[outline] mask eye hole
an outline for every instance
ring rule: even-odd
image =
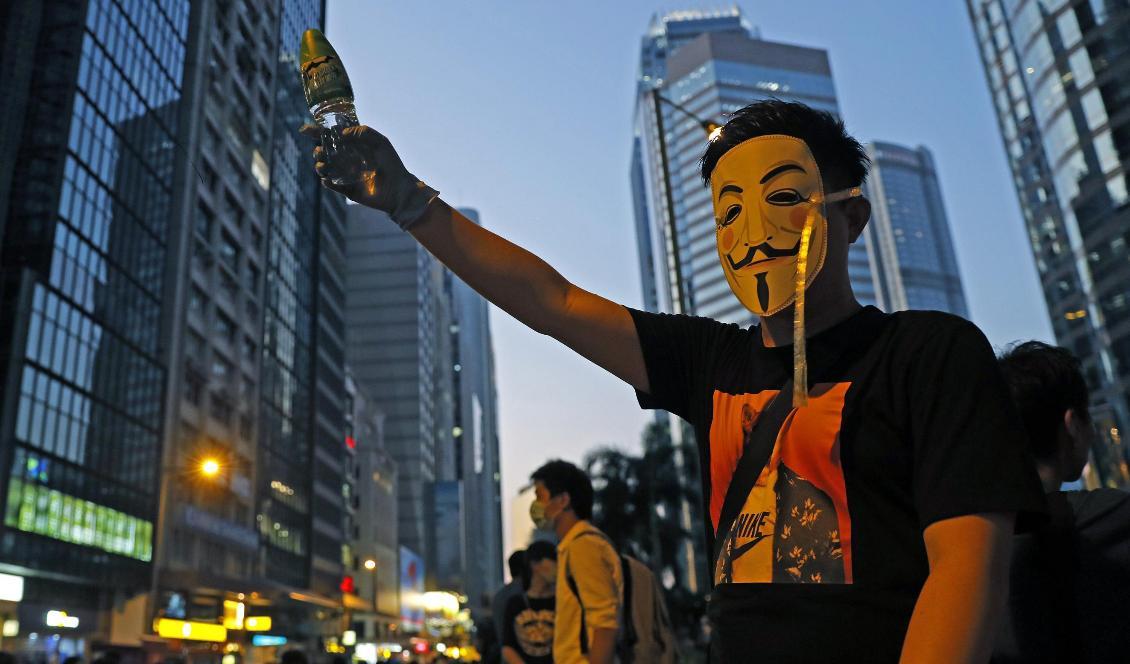
[[[781,206],[792,206],[800,203],[806,200],[795,189],[782,189],[772,192],[765,200],[772,205]]]
[[[727,208],[724,213],[718,224],[719,228],[728,226],[734,222],[741,212],[742,208],[740,204],[734,204]]]

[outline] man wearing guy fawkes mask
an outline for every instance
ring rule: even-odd
[[[768,100],[736,111],[703,154],[702,175],[711,188],[720,265],[736,297],[761,320],[748,330],[703,318],[635,311],[578,288],[534,255],[463,218],[404,167],[387,139],[366,126],[346,130],[344,141],[375,167],[362,183],[339,188],[327,180],[333,169],[315,148],[316,169],[326,186],[383,211],[470,285],[530,328],[555,338],[634,387],[642,407],[672,411],[695,426],[701,458],[706,533],[714,558],[710,612],[720,662],[971,662],[987,660],[1006,585],[1010,540],[1016,518],[1042,513],[1043,495],[991,347],[975,325],[938,312],[884,313],[857,303],[848,276],[846,255],[868,221],[871,206],[859,193],[868,163],[861,146],[834,116],[796,103]],[[744,453],[756,438],[767,442],[764,460]]]

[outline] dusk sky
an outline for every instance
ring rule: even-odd
[[[639,42],[654,12],[722,6],[634,1],[553,3],[545,0],[439,0],[397,3],[368,0],[329,0],[327,35],[345,62],[356,93],[360,119],[388,136],[411,171],[438,189],[449,204],[478,208],[484,225],[536,253],[578,285],[630,306],[641,306],[628,172]],[[1053,339],[964,2],[794,0],[738,3],[764,39],[828,49],[841,110],[849,129],[857,138],[926,146],[934,153],[972,318],[998,347],[1019,339]],[[509,500],[540,463],[555,456],[578,462],[595,445],[612,444],[634,450],[648,414],[638,408],[631,389],[548,338],[534,334],[497,309],[492,309],[501,423],[503,520],[509,534]]]

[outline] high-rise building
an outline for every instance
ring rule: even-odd
[[[461,486],[464,573],[463,584],[455,589],[474,600],[502,586],[502,531],[498,412],[494,357],[487,301],[457,277],[452,276],[450,294],[452,316],[451,335],[452,360],[451,367],[454,380],[454,448],[457,461],[455,479]],[[476,223],[481,223],[478,211],[471,209],[460,209],[462,214]]]
[[[399,597],[396,465],[384,445],[384,415],[363,388],[355,382],[348,368],[346,381],[347,444],[354,452],[351,466],[354,491],[351,498],[354,507],[351,554],[346,573],[354,578],[357,603],[353,618],[358,639],[366,641],[389,641],[395,637],[394,630],[400,615]]]
[[[909,148],[889,143],[876,142],[865,145],[872,164],[864,189],[872,205],[872,217],[866,228],[866,242],[876,266],[877,304],[886,311],[920,309],[944,311],[968,318],[968,311],[954,252],[952,239],[932,154],[923,146]]]
[[[361,206],[349,206],[347,213],[347,302],[348,356],[355,380],[370,394],[377,407],[385,414],[384,443],[394,458],[398,474],[398,501],[399,543],[427,561],[433,560],[432,546],[435,532],[435,483],[439,478],[436,466],[446,444],[450,446],[450,424],[444,433],[436,424],[446,419],[437,400],[437,375],[450,371],[450,359],[439,356],[449,328],[438,326],[448,318],[444,288],[444,268],[413,238],[402,231],[383,213]]]
[[[752,29],[738,8],[720,11],[681,11],[654,18],[642,41],[631,174],[645,308],[655,311],[684,312],[742,324],[753,323],[753,317],[731,293],[717,259],[711,194],[701,181],[698,165],[708,139],[703,123],[724,123],[725,116],[752,102],[772,97],[804,103],[814,108],[839,114],[828,54],[823,50],[764,40]],[[875,284],[864,240],[852,245],[849,256],[849,270],[857,296],[865,303],[876,302]]]
[[[58,655],[83,654],[83,639],[107,637],[122,604],[149,591],[164,435],[162,418],[167,346],[162,306],[169,284],[165,277],[170,219],[184,171],[174,152],[182,122],[182,74],[189,34],[188,0],[131,4],[128,16],[121,3],[105,0],[56,3],[14,2],[0,8],[4,66],[0,71],[0,334],[0,495],[6,506],[0,532],[0,561],[7,573],[24,577],[20,636],[5,640],[5,650],[47,651],[30,634],[47,629],[44,606],[75,616],[75,631],[56,644]]]
[[[323,190],[311,173],[309,146],[294,131],[309,115],[296,71],[298,42],[304,29],[324,24],[323,3],[316,0],[285,0],[262,5],[235,0],[191,3],[181,148],[187,171],[170,239],[172,288],[168,307],[170,350],[166,425],[171,446],[166,466],[185,453],[217,457],[223,470],[215,483],[188,485],[175,475],[166,476],[165,516],[158,536],[160,611],[172,594],[192,605],[222,591],[232,601],[246,591],[260,592],[278,604],[277,629],[298,629],[310,612],[341,603],[346,516],[342,490],[345,461],[344,368],[343,197]],[[290,594],[313,600],[294,602]]]
[[[1092,393],[1092,409],[1103,439],[1093,458],[1101,481],[1111,485],[1130,483],[1123,435],[1130,423],[1130,230],[1130,116],[1125,111],[1130,98],[1130,5],[1124,0],[1102,2],[966,0],[1056,339],[1081,358]]]
[[[282,0],[261,5],[242,0],[143,2],[91,0],[60,3],[4,3],[4,110],[0,131],[4,317],[0,329],[5,387],[0,430],[1,476],[12,483],[0,561],[27,574],[29,603],[55,580],[66,583],[44,595],[54,608],[78,612],[84,632],[139,638],[152,630],[151,618],[220,615],[224,603],[255,592],[259,610],[274,612],[276,628],[296,635],[306,630],[313,613],[340,604],[345,530],[342,490],[344,439],[343,198],[324,191],[310,174],[310,153],[294,128],[309,116],[295,70],[300,32],[324,22],[320,0]],[[91,606],[110,611],[110,621],[91,616]]]

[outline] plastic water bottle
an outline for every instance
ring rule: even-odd
[[[353,92],[348,76],[339,57],[322,32],[315,29],[307,29],[303,35],[300,46],[300,71],[303,88],[308,105],[316,123],[323,128],[322,142],[329,178],[334,184],[344,185],[359,182],[368,166],[362,156],[344,147],[341,138],[344,129],[358,125]]]

